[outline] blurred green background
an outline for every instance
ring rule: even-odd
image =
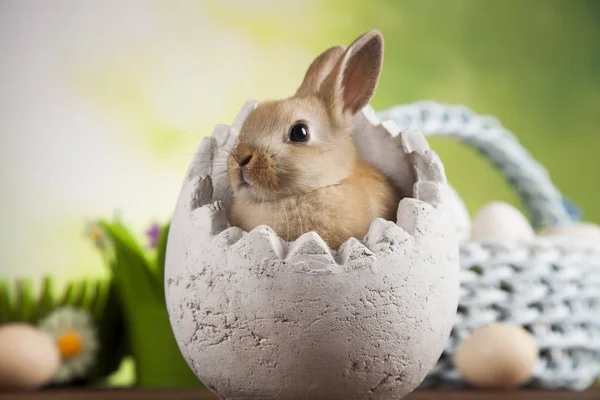
[[[468,106],[476,112],[496,116],[547,169],[560,191],[583,209],[583,219],[600,224],[600,73],[600,0],[484,0],[268,1],[222,0],[164,2],[159,0],[99,1],[84,2],[59,0],[53,2],[7,0],[0,3],[0,136],[0,276],[37,276],[48,272],[61,279],[107,275],[106,267],[83,233],[86,219],[109,218],[117,210],[140,237],[151,222],[169,220],[184,173],[201,137],[208,135],[217,123],[229,123],[247,98],[262,100],[292,95],[312,59],[329,46],[349,43],[362,32],[377,27],[385,36],[384,67],[380,84],[372,103],[376,110],[424,99]],[[446,139],[431,139],[445,163],[450,182],[462,196],[471,214],[488,201],[504,200],[520,206],[519,200],[500,175],[471,149]]]
[[[316,52],[333,43],[347,44],[361,32],[376,27],[382,31],[386,40],[384,67],[380,84],[372,103],[377,110],[422,99],[465,105],[478,113],[495,115],[507,129],[515,133],[525,148],[549,170],[552,179],[562,193],[584,209],[583,219],[600,223],[600,136],[597,131],[600,124],[600,2],[595,0],[514,0],[496,1],[474,0],[422,0],[354,2],[330,0],[323,2],[318,22],[296,19],[276,35],[277,40],[304,41]],[[445,162],[449,179],[463,197],[471,213],[490,200],[501,199],[521,207],[519,200],[500,175],[470,149],[447,140],[433,139],[433,145]],[[247,35],[266,41],[273,33],[261,15],[237,13],[222,9],[220,22],[246,28]]]

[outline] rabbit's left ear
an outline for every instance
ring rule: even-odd
[[[341,117],[346,114],[354,115],[368,104],[376,89],[382,68],[383,58],[383,35],[377,30],[371,30],[358,37],[346,50],[320,87],[320,94],[331,111]]]
[[[296,93],[296,95],[301,97],[313,94],[317,94],[323,81],[331,71],[334,66],[338,61],[344,52],[344,48],[341,46],[335,46],[328,49],[318,56],[310,65],[306,73],[303,81]]]

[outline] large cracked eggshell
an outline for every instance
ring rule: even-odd
[[[403,194],[412,198],[412,188],[406,185],[414,176],[409,164],[405,163],[399,164],[394,162],[398,157],[405,158],[405,154],[398,155],[398,147],[396,143],[400,130],[393,120],[380,122],[375,111],[368,105],[356,118],[355,125],[355,141],[361,156],[377,168],[385,172],[398,186],[406,189]],[[465,203],[457,192],[449,183],[445,185],[447,191],[446,200],[450,209],[451,218],[454,223],[459,243],[467,243],[471,238],[471,218]],[[412,130],[407,130],[401,134],[408,138],[412,135],[419,144],[424,149],[429,147],[424,136]],[[380,124],[379,130],[372,128]]]
[[[166,300],[172,327],[181,352],[199,379],[222,399],[319,399],[336,400],[399,399],[416,388],[436,363],[444,348],[455,320],[459,285],[458,241],[447,197],[447,182],[442,164],[420,132],[393,133],[365,111],[356,117],[354,139],[363,156],[386,174],[410,197],[402,200],[398,208],[398,224],[380,219],[374,220],[366,237],[349,239],[338,251],[332,251],[316,233],[310,232],[288,244],[267,227],[260,226],[247,233],[228,224],[226,210],[231,200],[227,181],[215,177],[223,175],[222,150],[234,146],[239,126],[257,103],[249,100],[232,126],[218,125],[211,137],[203,140],[185,179],[170,227],[165,269]]]

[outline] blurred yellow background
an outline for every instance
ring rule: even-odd
[[[382,79],[372,104],[376,110],[423,99],[465,105],[477,112],[495,115],[549,171],[560,191],[584,209],[584,219],[600,224],[600,134],[600,1],[507,0],[499,2],[477,0],[353,1],[249,1],[237,0],[203,1],[65,1],[14,0],[0,2],[0,231],[0,276],[37,276],[44,271],[58,277],[103,276],[106,272],[95,249],[84,235],[85,221],[118,213],[141,235],[150,223],[169,219],[184,173],[201,137],[209,134],[216,123],[229,123],[247,98],[262,100],[292,95],[312,59],[331,44],[348,44],[362,32],[375,27],[383,32],[386,42]],[[449,178],[472,212],[488,201],[499,199],[520,204],[501,176],[472,150],[447,140],[432,140],[445,163]]]

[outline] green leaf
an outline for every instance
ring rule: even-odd
[[[14,321],[16,317],[13,307],[10,291],[11,284],[6,280],[0,280],[0,325]]]
[[[111,224],[101,223],[107,234],[112,242],[114,249],[114,259],[111,263],[113,273],[118,282],[129,285],[129,291],[142,290],[149,288],[156,295],[160,296],[164,289],[161,289],[162,285],[162,279],[159,280],[152,272],[149,261],[142,250],[127,230],[119,223]]]
[[[37,305],[33,293],[33,282],[29,279],[18,279],[16,285],[16,289],[17,295],[16,306],[18,314],[17,319],[22,322],[35,323],[37,316]]]
[[[81,302],[81,307],[91,312],[97,296],[98,283],[87,279],[84,283],[84,291],[83,289],[84,294],[83,298]]]
[[[165,266],[166,252],[168,237],[170,226],[170,222],[163,227],[157,249],[156,265],[157,267],[157,277],[162,286],[164,292],[164,270]]]
[[[119,223],[100,222],[100,226],[108,237],[107,241],[111,242],[111,258],[104,258],[112,272],[120,306],[127,329],[127,339],[128,350],[135,360],[137,385],[159,387],[202,386],[201,382],[197,379],[181,355],[171,328],[165,302],[162,271],[164,270],[164,256],[166,245],[166,231],[161,238],[162,249],[157,251],[156,259],[149,259],[148,252],[143,250],[125,227]]]
[[[40,296],[38,302],[38,319],[45,317],[56,305],[55,301],[54,286],[54,282],[50,276],[46,276],[43,280]]]
[[[96,286],[96,294],[90,307],[94,320],[100,321],[107,306],[109,295],[111,288],[112,282],[104,281],[98,281],[95,286]]]
[[[128,229],[121,222],[117,221],[111,223],[104,221],[99,221],[99,225],[112,240],[118,238],[120,243],[132,249],[136,252],[143,255],[144,253],[142,248]]]
[[[85,281],[78,280],[70,282],[65,293],[63,297],[62,305],[76,307],[80,307],[83,301],[85,294]]]
[[[86,298],[89,294],[89,282],[86,280],[82,280],[77,282],[77,295],[73,300],[72,305],[79,308],[85,308],[84,305],[86,301]]]
[[[123,312],[122,305],[119,299],[119,294],[114,281],[98,281],[94,286],[97,294],[93,301],[94,320],[96,324],[100,346],[94,368],[90,373],[90,379],[93,381],[107,376],[116,371],[119,367],[123,358],[129,354],[129,349],[127,340],[128,336],[126,331],[127,325]]]
[[[77,295],[77,283],[73,281],[69,281],[67,285],[60,300],[57,305],[59,306],[63,306],[70,305],[73,301],[73,300]]]

